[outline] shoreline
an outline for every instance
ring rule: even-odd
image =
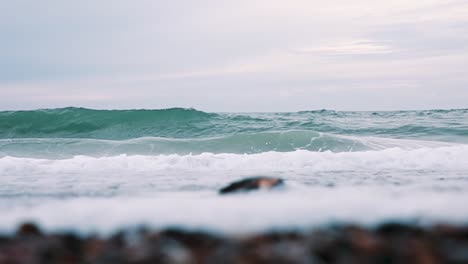
[[[121,230],[108,237],[93,235],[81,236],[73,232],[43,232],[35,223],[23,223],[13,235],[0,235],[0,263],[154,263],[468,263],[468,225],[456,225],[440,224],[429,227],[393,222],[388,222],[372,228],[344,224],[313,229],[309,231],[275,231],[254,233],[246,235],[231,235],[176,228],[153,230],[145,227]]]

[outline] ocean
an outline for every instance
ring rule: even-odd
[[[0,117],[0,232],[11,232],[23,221],[35,221],[47,230],[77,230],[84,233],[109,233],[121,228],[143,225],[156,228],[177,227],[235,233],[277,229],[299,230],[338,223],[373,225],[388,221],[400,221],[425,225],[435,223],[467,223],[468,213],[468,109],[450,110],[353,112],[325,110],[275,113],[210,113],[192,109],[177,108],[158,110],[95,110],[80,108],[62,108],[27,111],[1,111]],[[231,182],[251,176],[271,176],[285,179],[285,186],[281,189],[220,196],[217,191]]]

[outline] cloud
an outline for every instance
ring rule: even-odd
[[[139,0],[131,3],[123,0],[81,1],[72,3],[56,0],[18,0],[1,3],[0,31],[2,38],[0,45],[0,108],[30,108],[62,104],[84,105],[92,107],[134,107],[144,105],[151,108],[165,106],[192,106],[217,111],[254,109],[263,110],[298,110],[310,107],[309,102],[318,108],[351,109],[357,107],[356,101],[379,94],[401,104],[395,104],[394,108],[441,107],[429,95],[431,91],[443,91],[450,88],[450,93],[444,94],[444,105],[452,104],[451,108],[464,105],[458,98],[466,98],[468,79],[462,71],[468,67],[468,3],[464,1],[429,0],[425,1],[397,1],[343,0],[330,2],[303,0],[282,1],[278,0],[200,1],[161,1]],[[368,109],[380,109],[383,104],[371,99],[358,107]],[[345,94],[353,100],[341,100],[339,94]],[[419,94],[418,98],[408,99],[408,89],[413,97]],[[262,103],[254,102],[261,97]]]
[[[299,48],[293,50],[294,52],[303,53],[311,53],[319,55],[352,55],[359,54],[357,55],[374,54],[380,54],[391,53],[393,50],[389,46],[377,43],[375,43],[370,40],[364,40],[359,40],[345,41],[337,43],[332,43],[328,45],[314,46],[305,47]]]

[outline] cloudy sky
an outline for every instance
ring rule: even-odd
[[[238,0],[234,1],[216,0],[86,0],[74,1],[52,0],[0,1],[0,109],[26,109],[77,106],[93,108],[147,108],[192,107],[207,111],[291,111],[312,109],[362,110],[424,109],[443,108],[468,108],[468,0],[394,0],[390,1],[358,0],[317,1],[311,0]]]

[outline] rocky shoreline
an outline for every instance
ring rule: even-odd
[[[82,236],[72,233],[45,233],[37,226],[32,223],[25,223],[20,226],[14,235],[0,236],[0,264],[47,263],[131,263],[135,264],[154,263],[426,263],[468,263],[468,226],[439,225],[423,228],[413,225],[394,223],[383,224],[373,229],[368,229],[352,225],[343,225],[317,229],[306,232],[282,231],[236,236],[230,236],[198,231],[189,231],[175,228],[156,231],[143,228],[118,232],[110,237]]]

